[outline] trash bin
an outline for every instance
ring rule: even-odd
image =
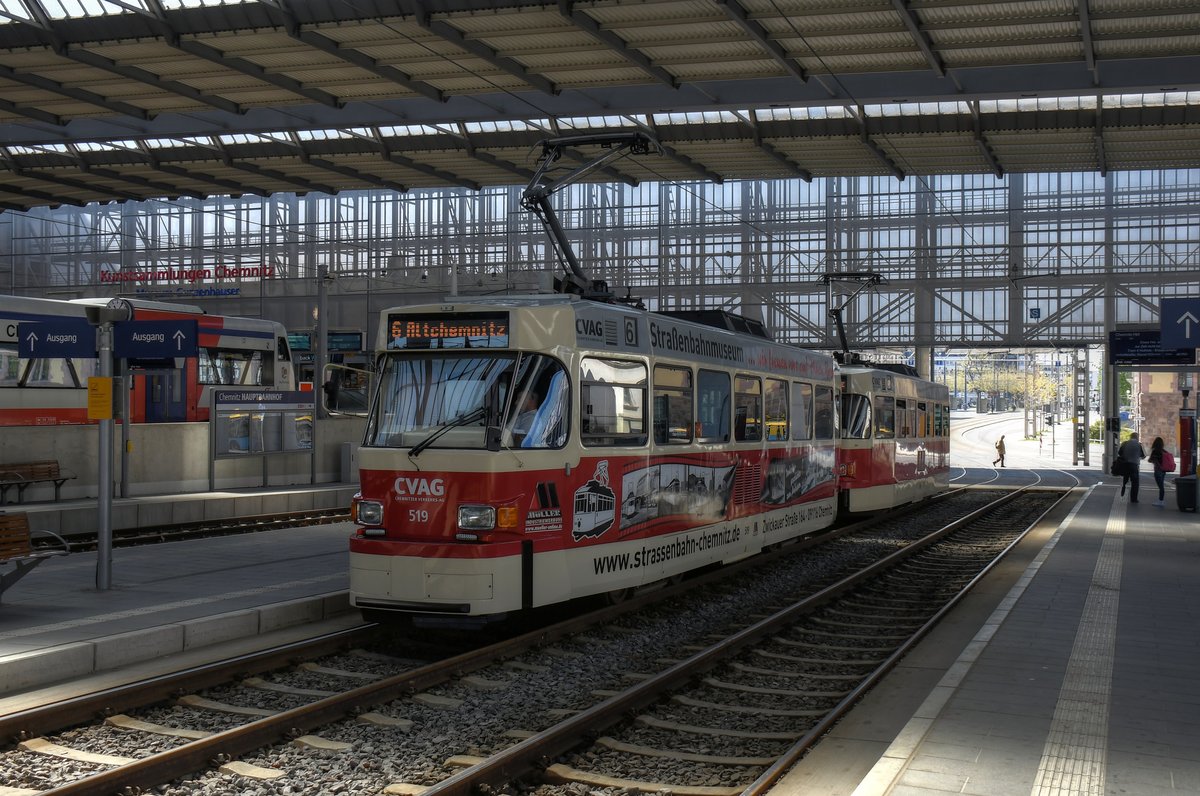
[[[1178,510],[1182,511],[1196,511],[1197,507],[1197,500],[1196,489],[1197,487],[1195,475],[1176,477],[1175,482]]]

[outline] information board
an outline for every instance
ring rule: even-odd
[[[229,389],[214,389],[212,395],[212,434],[214,458],[237,458],[249,455],[261,455],[282,453],[311,452],[312,448],[315,392],[309,391],[264,391]]]
[[[1162,347],[1160,329],[1139,329],[1137,330],[1120,330],[1111,332],[1109,338],[1109,355],[1108,360],[1110,365],[1194,365],[1196,360],[1196,352],[1194,348],[1178,349]]]

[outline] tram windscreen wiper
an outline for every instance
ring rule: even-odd
[[[414,457],[418,455],[449,430],[483,418],[487,410],[486,407],[478,407],[443,424],[409,450],[407,455]]]

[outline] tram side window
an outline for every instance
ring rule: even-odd
[[[815,421],[814,426],[814,438],[823,440],[834,439],[837,434],[838,425],[836,412],[837,408],[834,399],[833,388],[824,386],[815,387],[814,398]]]
[[[875,438],[880,439],[895,438],[895,423],[896,403],[894,398],[890,396],[876,395],[875,400],[874,412],[875,416]]]
[[[581,364],[581,441],[588,446],[639,446],[646,444],[646,398],[648,390],[647,367],[641,363],[594,358],[585,358]]]
[[[931,430],[929,422],[929,415],[926,403],[920,401],[917,405],[917,420],[916,424],[918,436],[923,438],[929,436]]]
[[[893,428],[896,432],[896,436],[906,438],[912,436],[912,426],[910,412],[907,407],[907,402],[902,399],[895,400],[895,411]]]
[[[693,404],[693,376],[690,369],[661,365],[656,365],[654,371],[654,414],[653,425],[655,442],[659,444],[682,444],[692,441],[694,427]]]
[[[217,348],[200,348],[199,353],[199,383],[204,384],[245,386],[274,386],[273,371],[270,367],[264,367],[262,352],[256,351],[222,349]]]
[[[730,437],[730,402],[731,394],[729,374],[714,371],[700,370],[698,380],[698,411],[700,426],[700,440],[708,442],[728,442]]]
[[[861,394],[847,393],[842,395],[842,437],[846,439],[867,439],[871,437],[872,419],[871,405],[868,396]]]
[[[94,374],[94,360],[67,359],[61,358],[38,358],[27,360],[27,364],[23,369],[14,351],[10,366],[6,367],[1,384],[5,386],[16,386],[34,388],[81,388],[85,386],[88,377]]]
[[[767,439],[775,441],[788,439],[788,387],[787,382],[776,379],[767,379],[765,387],[765,403]]]
[[[791,416],[792,424],[792,440],[808,440],[813,438],[813,386],[808,383],[794,382],[792,392]]]
[[[734,429],[736,441],[759,441],[762,437],[762,385],[760,379],[753,377],[740,375],[735,378],[735,424]]]

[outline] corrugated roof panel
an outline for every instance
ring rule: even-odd
[[[548,6],[532,4],[521,8],[506,8],[466,14],[444,13],[434,13],[432,19],[444,22],[473,38],[484,38],[492,32],[503,33],[519,32],[534,29],[550,31],[555,30],[566,31],[575,27],[559,13],[558,7],[552,4]]]
[[[1049,20],[1064,17],[1079,18],[1077,0],[1016,0],[1002,3],[990,2],[937,4],[933,3],[922,3],[914,7],[917,17],[930,28],[949,27],[973,27],[983,31],[995,24],[1010,22]]]
[[[607,3],[578,4],[578,9],[607,28],[612,29],[639,26],[653,26],[691,20],[714,20],[714,11],[721,11],[709,0],[669,0],[665,2],[629,3]]]
[[[919,51],[913,50],[906,53],[862,54],[844,55],[826,55],[820,58],[797,58],[802,66],[813,75],[824,74],[834,74],[867,72],[875,70],[896,71],[918,70],[925,71],[929,69],[929,65]]]
[[[947,48],[938,51],[948,67],[955,68],[993,66],[1001,63],[1024,64],[1034,64],[1048,62],[1078,62],[1083,60],[1082,43],[1077,41],[1068,42],[1004,46],[966,46],[959,48]],[[1037,91],[1036,85],[1032,85],[1030,91]]]
[[[1106,40],[1095,43],[1096,56],[1110,59],[1136,57],[1159,57],[1169,55],[1194,53],[1200,50],[1200,35],[1158,36],[1152,39]],[[1186,85],[1194,85],[1193,81],[1181,81]],[[1193,30],[1200,26],[1192,25]]]
[[[936,30],[931,37],[937,46],[974,46],[990,48],[999,45],[1004,47],[1041,45],[1046,42],[1054,43],[1065,39],[1080,40],[1079,23],[1073,20],[1052,22],[1036,22],[995,25],[985,28]]]

